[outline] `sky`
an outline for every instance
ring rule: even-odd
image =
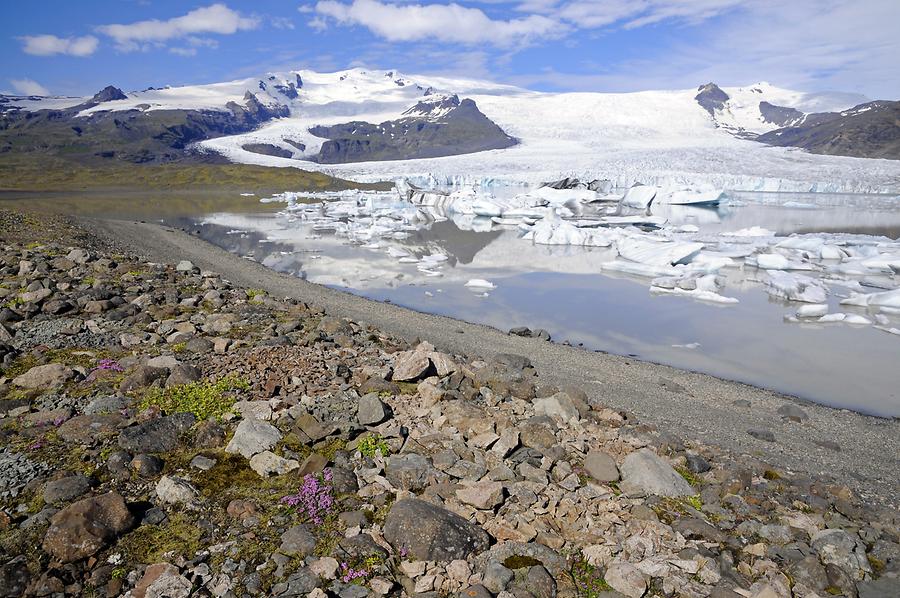
[[[257,76],[266,72],[302,69],[332,71],[355,67],[492,80],[546,91],[626,91],[692,88],[712,80],[722,86],[744,85],[760,81],[802,91],[841,91],[861,93],[873,99],[900,99],[900,0],[488,0],[473,1],[317,0],[306,2],[270,0],[207,2],[176,0],[9,1],[0,24],[0,92],[23,94],[88,95],[110,84],[128,91],[160,86],[208,83]]]

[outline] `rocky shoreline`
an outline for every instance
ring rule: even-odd
[[[900,585],[900,518],[896,510],[871,504],[846,485],[804,475],[663,429],[544,375],[528,358],[508,352],[474,355],[440,351],[424,340],[410,341],[295,299],[281,299],[256,288],[244,288],[190,262],[152,263],[63,219],[0,212],[3,242],[0,252],[0,363],[0,596],[302,596],[356,598],[373,595],[551,598],[555,596],[702,596],[758,598],[896,596]],[[787,420],[809,417],[800,408],[781,414]]]

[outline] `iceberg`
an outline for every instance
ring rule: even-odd
[[[689,262],[691,258],[697,255],[704,247],[703,243],[672,241],[647,237],[639,237],[635,235],[623,237],[616,242],[616,247],[620,256],[631,261],[655,266],[670,265]]]
[[[768,293],[772,296],[792,301],[820,304],[825,303],[827,296],[827,290],[816,280],[809,277],[778,270],[767,271],[767,277],[762,281]]]
[[[648,208],[656,196],[658,190],[656,187],[637,184],[629,188],[622,200],[622,205],[629,207],[640,209],[644,209]]]
[[[484,279],[471,279],[466,282],[464,286],[469,288],[478,289],[495,289],[496,285],[489,281]]]
[[[889,308],[900,309],[900,288],[889,291],[872,293],[866,294],[854,294],[840,302],[841,305],[846,305],[877,308]]]

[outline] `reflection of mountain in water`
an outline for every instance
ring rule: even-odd
[[[448,221],[434,222],[428,229],[421,229],[411,233],[405,244],[430,247],[445,254],[449,257],[448,264],[454,267],[457,262],[464,264],[471,263],[476,255],[501,235],[502,231],[479,232],[460,229],[454,222]]]

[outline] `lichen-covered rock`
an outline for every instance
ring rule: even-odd
[[[131,528],[135,521],[122,496],[114,492],[81,500],[56,513],[51,519],[50,526],[43,540],[43,549],[56,559],[64,563],[76,561],[93,555],[118,536]]]
[[[466,559],[488,548],[491,539],[485,531],[456,514],[445,509],[419,499],[407,499],[396,502],[392,507],[386,519],[384,529],[384,538],[398,551],[405,550],[410,558],[418,560],[447,562],[458,559]]]
[[[52,363],[33,367],[13,380],[14,385],[22,388],[31,389],[39,389],[43,390],[61,386],[76,376],[74,370],[62,364],[56,363]]]

